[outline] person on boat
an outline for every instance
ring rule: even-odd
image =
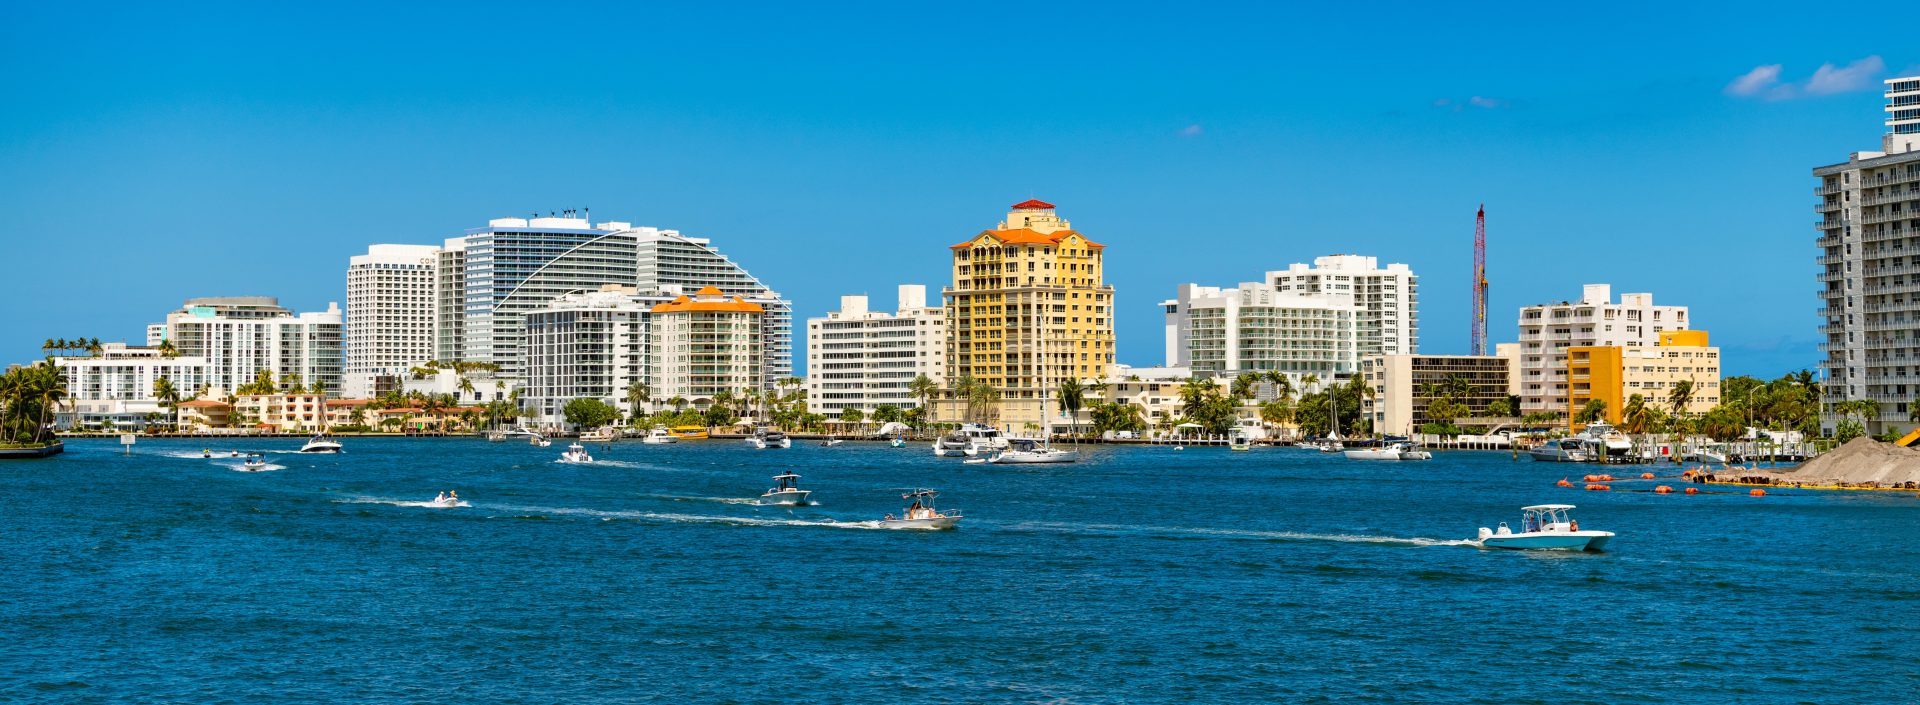
[[[459,500],[456,489],[448,492],[448,497],[449,501],[458,502]]]
[[[1576,532],[1580,531],[1579,526],[1577,520],[1571,520],[1569,525],[1571,531]]]
[[[210,449],[203,449],[203,458],[210,458],[211,454]]]
[[[434,502],[439,503],[444,502],[448,499],[446,494],[443,490],[442,492],[438,493]]]

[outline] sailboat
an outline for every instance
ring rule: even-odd
[[[1037,441],[1022,439],[1013,439],[1010,446],[987,458],[988,464],[1041,464],[1078,462],[1080,453],[1076,450],[1064,450],[1051,447],[1052,427],[1051,416],[1047,408],[1049,387],[1049,380],[1046,374],[1048,367],[1045,361],[1046,339],[1043,327],[1036,334],[1041,361],[1040,367],[1040,410],[1044,425],[1042,438]]]

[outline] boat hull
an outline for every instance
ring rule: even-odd
[[[968,448],[944,448],[936,445],[932,448],[933,454],[937,457],[964,457],[970,454]]]
[[[1481,540],[1481,545],[1486,548],[1513,550],[1551,550],[1600,551],[1612,536],[1612,532],[1581,531],[1577,532],[1545,532],[1489,536]]]
[[[956,528],[957,524],[961,517],[954,516],[919,519],[889,519],[881,520],[880,524],[883,528],[913,530],[950,530]]]
[[[338,444],[324,444],[316,445],[310,444],[301,448],[299,452],[313,454],[322,454],[337,453],[341,452],[341,446]]]
[[[1017,451],[1005,451],[987,460],[994,464],[1049,464],[1078,462],[1079,458],[1079,451],[1025,452]]]
[[[781,492],[771,492],[764,494],[758,502],[763,505],[784,506],[794,506],[806,504],[811,493],[811,490],[792,490]]]
[[[1356,460],[1378,460],[1397,461],[1401,459],[1399,452],[1391,449],[1356,449],[1342,451],[1345,458]]]

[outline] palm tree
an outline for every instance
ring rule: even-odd
[[[463,375],[458,378],[456,387],[457,391],[466,394],[473,394],[476,388],[472,383],[471,379]]]
[[[908,385],[908,392],[917,399],[921,408],[929,407],[931,396],[938,391],[938,385],[925,374],[919,374]]]
[[[969,408],[978,408],[986,420],[993,421],[998,420],[998,405],[1001,398],[1001,393],[991,385],[984,382],[973,382],[968,395],[969,401]]]
[[[1306,393],[1310,393],[1314,392],[1320,383],[1319,377],[1315,374],[1310,373],[1301,377],[1301,387]]]
[[[164,407],[168,408],[173,420],[173,426],[176,431],[179,426],[179,414],[178,403],[180,399],[179,391],[169,379],[163,376],[155,380],[153,384],[153,395]]]
[[[1218,387],[1210,381],[1197,378],[1190,378],[1182,384],[1179,392],[1182,400],[1182,414],[1190,418],[1198,415],[1203,405],[1210,399],[1218,394]]]
[[[1652,424],[1654,409],[1646,403],[1645,397],[1641,394],[1632,394],[1622,408],[1623,431],[1634,434],[1647,433]]]
[[[1084,389],[1078,380],[1070,378],[1060,382],[1057,393],[1059,397],[1058,402],[1063,412],[1069,419],[1070,428],[1069,432],[1077,444],[1077,437],[1078,413],[1085,403],[1085,396]]]
[[[1290,399],[1293,394],[1292,384],[1289,377],[1283,372],[1279,370],[1269,370],[1264,375],[1266,381],[1274,385],[1276,399]]]
[[[1572,419],[1573,423],[1582,424],[1589,424],[1604,420],[1607,404],[1605,400],[1599,399],[1590,399]]]
[[[62,400],[68,398],[69,394],[63,369],[49,362],[38,367],[38,387],[40,406],[40,419],[32,440],[39,441],[47,426],[46,414],[50,408],[56,408]]]
[[[1685,414],[1693,399],[1695,389],[1693,380],[1680,380],[1674,384],[1669,392],[1667,401],[1672,414],[1679,416]]]
[[[157,347],[158,352],[164,357],[169,358],[177,357],[179,353],[177,347],[167,339],[163,339]]]
[[[645,404],[651,401],[651,390],[649,385],[640,381],[635,381],[628,385],[626,392],[626,399],[628,403],[631,416],[636,419],[640,417]]]

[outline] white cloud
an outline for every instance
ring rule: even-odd
[[[1756,97],[1772,101],[1819,95],[1827,95],[1871,89],[1875,87],[1875,81],[1885,70],[1884,61],[1877,55],[1857,60],[1844,67],[1836,67],[1831,63],[1822,64],[1805,82],[1783,82],[1781,78],[1783,65],[1775,64],[1758,66],[1730,82],[1723,91],[1728,95],[1742,97]]]
[[[1808,81],[1805,88],[1809,94],[1829,94],[1864,90],[1874,86],[1874,81],[1886,67],[1880,56],[1874,55],[1852,62],[1844,68],[1835,68],[1831,63],[1823,64]]]
[[[1203,134],[1204,130],[1200,124],[1195,123],[1187,126],[1179,130],[1178,135],[1185,137],[1195,137]]]
[[[1779,76],[1783,67],[1781,64],[1759,66],[1737,78],[1725,87],[1725,92],[1730,95],[1743,96],[1753,96],[1776,87],[1779,83]]]
[[[1447,98],[1438,98],[1433,103],[1433,107],[1445,107],[1451,104],[1451,100]]]

